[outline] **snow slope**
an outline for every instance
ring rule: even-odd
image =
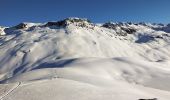
[[[152,98],[158,98],[158,100],[170,100],[170,52],[169,54],[170,46],[170,34],[168,30],[170,29],[169,25],[142,23],[106,23],[101,25],[92,23],[88,19],[72,18],[68,18],[57,22],[56,21],[45,23],[22,23],[16,26],[7,28],[0,28],[0,51],[0,99],[7,100],[52,100],[68,100],[66,99],[75,100],[111,100],[115,99],[120,100],[137,100],[141,98],[151,99]]]
[[[6,28],[0,26],[0,36],[5,35],[4,29]]]

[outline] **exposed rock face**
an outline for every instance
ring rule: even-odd
[[[87,19],[79,18],[68,18],[64,20],[69,21],[73,23],[74,23],[78,22],[76,23],[80,22],[84,22],[82,23],[88,22],[86,23],[91,23],[91,21]]]
[[[54,22],[49,22],[43,26],[47,27],[52,26],[62,27],[66,27],[67,25],[74,24],[77,26],[82,27],[89,27],[89,25],[92,25],[90,21],[91,20],[86,19],[76,18],[68,18],[60,21]]]
[[[45,24],[45,27],[51,26],[55,26],[62,27],[60,26],[65,27],[67,25],[66,21],[62,20],[63,21],[53,22],[47,22],[49,23]]]
[[[104,24],[101,26],[107,28],[112,29],[116,29],[117,25],[113,23],[109,22]]]
[[[148,25],[144,22],[139,22],[138,25],[141,25],[146,26]]]
[[[27,24],[23,23],[18,24],[17,26],[13,26],[17,29],[22,29],[27,28]]]
[[[156,98],[152,98],[154,99],[137,99],[140,100],[159,100]]]
[[[132,28],[120,28],[123,30],[127,33],[130,34],[132,34],[136,32],[136,30]]]
[[[169,33],[170,33],[170,24],[165,25],[163,24],[156,24],[160,26],[155,27],[150,27],[153,29],[157,31],[163,31]]]
[[[132,34],[136,32],[136,29],[134,29],[127,26],[130,24],[126,23],[113,23],[110,22],[108,23],[103,24],[102,28],[103,27],[115,30],[118,35],[123,36],[127,36],[127,34]],[[128,27],[125,27],[126,26]]]
[[[170,28],[170,24],[169,24],[166,26]]]

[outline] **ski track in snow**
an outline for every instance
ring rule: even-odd
[[[10,89],[10,90],[5,92],[5,93],[1,95],[0,100],[2,100],[7,97],[7,96],[13,92],[15,91],[13,90],[16,90],[21,84],[21,82],[18,82],[17,86],[15,86],[15,87]]]

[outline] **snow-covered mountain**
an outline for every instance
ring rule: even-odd
[[[143,23],[133,23],[129,22],[125,23],[116,23],[110,22],[102,24],[95,24],[87,19],[75,18],[68,18],[63,20],[44,23],[30,23],[26,22],[12,27],[0,27],[0,78],[1,82],[0,89],[0,95],[1,99],[6,100],[56,100],[58,97],[58,100],[111,100],[115,99],[120,100],[137,100],[141,98],[158,98],[158,100],[170,100],[170,30],[170,25]]]

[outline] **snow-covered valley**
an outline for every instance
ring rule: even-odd
[[[111,22],[103,24],[95,24],[86,19],[74,18],[68,18],[64,20],[44,23],[22,23],[13,27],[0,27],[0,99],[5,100],[81,100],[128,100],[151,99],[156,98],[159,100],[170,100],[170,32],[170,25],[143,23],[113,23]]]

